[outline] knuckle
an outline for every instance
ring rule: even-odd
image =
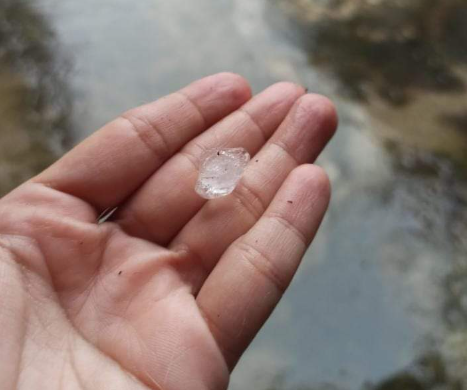
[[[127,123],[130,128],[140,140],[158,159],[165,160],[172,154],[171,148],[167,140],[162,131],[157,124],[148,120],[133,110],[120,115],[120,118]]]
[[[252,186],[248,185],[246,180],[242,179],[238,184],[233,193],[234,197],[236,197],[243,208],[252,216],[255,221],[259,219],[266,209],[266,205],[264,201],[259,194]]]
[[[245,241],[239,241],[236,245],[240,252],[242,258],[246,261],[263,277],[273,284],[281,294],[285,293],[288,286],[288,283],[278,270],[274,263],[274,261],[266,254]]]
[[[264,142],[268,139],[268,135],[266,131],[253,116],[247,109],[243,108],[242,108],[238,110],[239,113],[245,116],[248,120],[257,130]]]

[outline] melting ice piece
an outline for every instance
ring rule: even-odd
[[[212,199],[225,196],[231,193],[235,188],[241,177],[250,157],[249,153],[243,148],[227,148],[223,149],[215,149],[207,152],[200,166],[198,180],[196,184],[195,191],[202,197],[206,199]]]

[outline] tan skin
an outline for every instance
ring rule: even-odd
[[[227,388],[230,373],[243,352],[264,323],[289,284],[307,247],[313,238],[328,205],[330,190],[326,173],[312,163],[332,136],[337,122],[333,105],[324,97],[306,93],[303,88],[291,83],[277,83],[252,98],[248,83],[238,75],[223,73],[204,78],[171,95],[128,112],[107,125],[76,147],[56,163],[0,200],[0,381],[3,389],[108,389],[219,390]],[[206,201],[195,194],[194,189],[200,157],[207,148],[245,147],[253,157],[234,193],[221,199]],[[118,206],[118,210],[105,223],[96,223],[104,210]]]

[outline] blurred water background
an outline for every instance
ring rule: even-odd
[[[0,0],[0,195],[50,164],[69,148],[126,109],[153,100],[203,76],[223,70],[238,72],[250,80],[255,92],[278,80],[292,80],[335,100],[340,116],[340,130],[318,162],[329,172],[334,187],[331,209],[291,288],[264,329],[260,333],[233,374],[230,390],[324,390],[379,389],[383,390],[467,389],[467,0],[141,0]]]

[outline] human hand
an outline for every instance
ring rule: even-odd
[[[45,171],[0,199],[0,381],[3,389],[141,389],[186,390],[226,389],[230,372],[285,291],[318,227],[328,204],[330,191],[327,177],[319,167],[309,164],[316,158],[336,129],[336,115],[332,104],[323,97],[308,94],[299,86],[289,83],[278,83],[251,99],[249,85],[237,75],[224,73],[208,77],[158,101],[132,110],[102,128]],[[205,149],[239,146],[246,148],[253,157],[235,191],[227,197],[206,201],[194,192],[199,160]],[[108,222],[97,223],[100,213],[119,206]]]

